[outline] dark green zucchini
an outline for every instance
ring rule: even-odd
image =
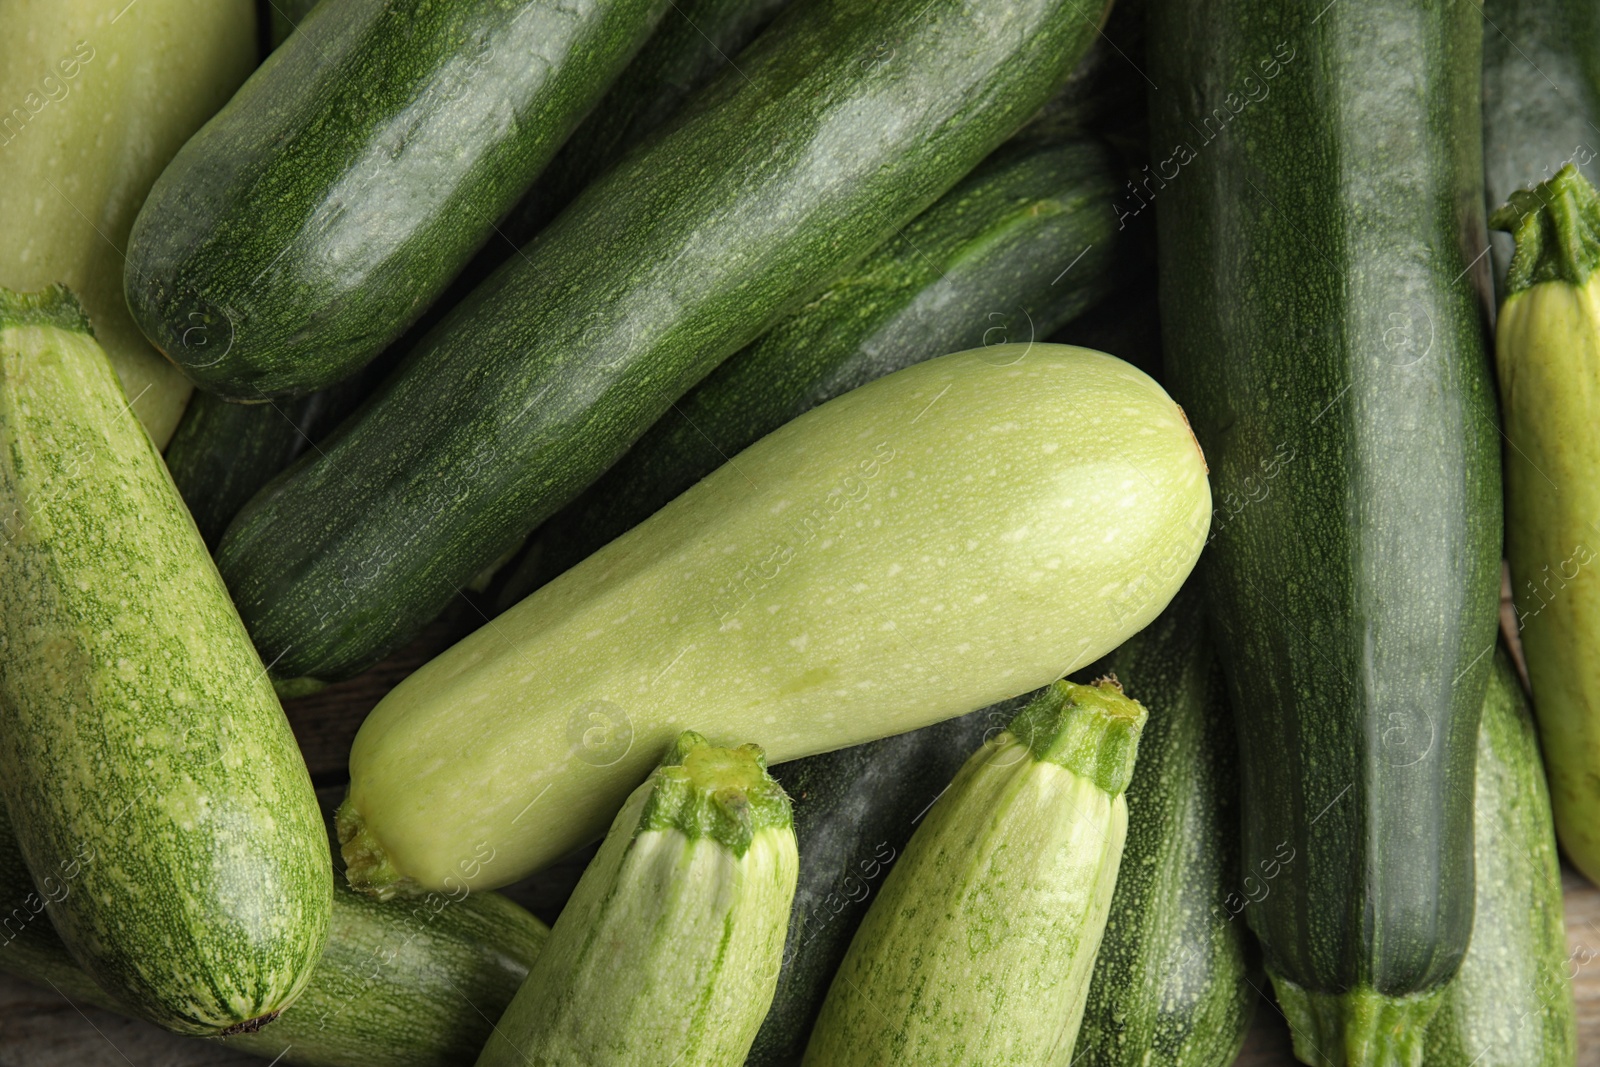
[[[349,889],[341,880],[334,893],[327,946],[300,998],[270,1025],[257,1032],[224,1039],[223,1044],[285,1063],[329,1067],[447,1067],[471,1061],[487,1038],[498,1015],[511,1000],[548,937],[548,928],[520,907],[496,893],[475,893],[456,899],[439,896],[383,905]],[[0,807],[0,968],[56,989],[74,1001],[126,1012],[77,966],[50,924],[50,906],[73,891],[70,884],[49,876],[36,887],[24,863],[4,806]]]
[[[675,114],[692,93],[735,64],[734,58],[790,0],[682,0],[666,13],[654,33],[528,193],[504,229],[509,239],[521,244],[549,222],[588,185]]]
[[[1500,443],[1479,298],[1487,287],[1478,99],[1482,14],[1467,0],[1344,0],[1327,6],[1278,0],[1156,0],[1150,30],[1152,80],[1178,89],[1151,94],[1155,180],[1142,190],[1157,207],[1167,384],[1187,412],[1210,465],[1217,502],[1205,571],[1212,621],[1240,732],[1245,869],[1255,871],[1286,847],[1296,851],[1265,899],[1246,910],[1303,1061],[1321,1064],[1418,1064],[1424,1029],[1468,945],[1473,916],[1472,787],[1477,727],[1497,629],[1501,543]]]
[[[1150,712],[1127,795],[1129,820],[1122,862],[1072,1062],[1075,1067],[1226,1067],[1236,1059],[1255,1011],[1256,994],[1248,979],[1249,949],[1242,910],[1271,894],[1275,879],[1295,858],[1289,849],[1256,869],[1239,871],[1236,744],[1219,673],[1206,632],[1200,583],[1192,580],[1155,622],[1081,677],[1110,673]]]
[[[772,773],[791,798],[800,853],[800,871],[776,993],[746,1062],[751,1067],[791,1067],[799,1062],[832,978],[886,872],[901,852],[923,814],[987,737],[1004,729],[1028,699],[1021,697],[933,726],[777,766]]]
[[[152,342],[202,388],[233,400],[304,394],[343,379],[377,355],[428,307],[483,242],[650,33],[665,0],[626,0],[572,6],[556,0],[477,0],[464,4],[419,0],[340,0],[315,7],[295,34],[274,51],[221,112],[185,145],[154,186],[132,229],[124,285],[134,319]]]
[[[1600,7],[1587,0],[1485,0],[1483,54],[1483,132],[1486,205],[1491,212],[1507,202],[1514,191],[1553,179],[1565,163],[1574,163],[1591,183],[1600,183]],[[1510,234],[1491,232],[1497,282],[1503,280],[1514,251]]]
[[[946,0],[914,6],[819,0],[797,9],[742,54],[738,67],[701,92],[670,131],[611,171],[434,329],[354,420],[251,502],[219,546],[219,564],[258,644],[281,677],[339,678],[359,671],[411,636],[472,578],[593,481],[684,392],[715,367],[911,221],[1028,119],[1064,80],[1096,34],[1100,11],[1073,0],[1022,0],[992,9]]]
[[[303,397],[252,405],[234,404],[207,393],[195,392],[164,455],[167,467],[207,545],[213,550],[228,524],[249,499],[342,418],[359,399],[363,384],[360,376]]]
[[[759,341],[729,359],[673,406],[604,477],[552,520],[501,596],[505,607],[631,528],[757,439],[832,397],[921,359],[992,343],[1039,340],[1110,292],[1130,257],[1110,208],[1119,180],[1119,164],[1101,141],[1085,141],[998,153],[910,225]]]
[[[1577,1041],[1572,982],[1574,958],[1567,953],[1560,865],[1537,733],[1527,699],[1504,646],[1498,649],[1483,709],[1477,748],[1475,825],[1476,919],[1471,944],[1427,1034],[1426,1067],[1569,1067],[1576,1063]]]

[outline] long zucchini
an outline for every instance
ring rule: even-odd
[[[128,412],[128,401],[73,296],[59,287],[34,295],[0,294],[0,493],[8,503],[0,545],[0,784],[28,865],[40,883],[55,877],[67,891],[50,909],[61,938],[96,983],[140,1014],[181,1033],[213,1034],[259,1028],[290,1004],[304,987],[324,945],[332,887],[327,840],[309,777],[277,699],[201,540],[149,439]]]
[[[1344,1066],[1419,1062],[1424,1028],[1466,948],[1472,926],[1472,784],[1476,731],[1497,628],[1500,545],[1499,438],[1478,295],[1486,290],[1478,104],[1481,13],[1465,0],[1342,0],[1326,7],[1282,0],[1156,0],[1150,31],[1153,82],[1182,89],[1152,93],[1154,178],[1143,190],[1157,207],[1167,379],[1192,421],[1212,467],[1219,502],[1205,572],[1216,639],[1240,728],[1245,869],[1256,872],[1285,846],[1296,851],[1266,899],[1246,910],[1303,1061]]]
[[[1585,0],[1484,0],[1483,129],[1486,204],[1491,211],[1505,204],[1514,192],[1553,178],[1566,163],[1573,163],[1590,182],[1600,181],[1600,9]],[[1514,252],[1508,235],[1491,232],[1497,283],[1502,283]]]
[[[742,1063],[772,996],[797,877],[798,860],[788,797],[768,774],[759,747],[715,748],[694,732],[683,733],[648,780],[630,796],[551,932],[549,943],[495,1028],[477,1063],[479,1067],[657,1067],[735,1067]]]
[[[757,342],[728,360],[672,407],[611,470],[553,521],[503,595],[511,603],[631,528],[760,437],[834,396],[924,358],[990,343],[1041,339],[1111,291],[1127,257],[1111,208],[1121,168],[1102,142],[1081,141],[1029,151],[1000,153],[824,292]]]
[[[505,228],[507,238],[520,244],[533,236],[606,170],[675,115],[693,93],[723,72],[738,66],[734,58],[791,0],[685,0],[669,9],[650,38],[530,190]]]
[[[1600,488],[1594,479],[1600,452],[1595,430],[1600,398],[1600,194],[1571,166],[1533,191],[1519,193],[1492,219],[1497,227],[1514,232],[1516,248],[1497,325],[1496,357],[1507,440],[1505,462],[1507,547],[1517,619],[1542,738],[1558,835],[1570,859],[1591,880],[1600,879],[1600,796],[1595,789],[1600,767],[1600,546]]]
[[[188,381],[147,342],[130,316],[122,294],[123,251],[140,204],[167,163],[196,129],[224,104],[256,63],[256,21],[253,0],[141,0],[137,5],[110,5],[100,0],[9,0],[0,7],[0,38],[6,55],[0,66],[0,115],[0,219],[4,219],[5,239],[0,245],[0,287],[29,292],[57,283],[69,286],[82,300],[136,412],[159,447],[170,438],[190,393]]]
[[[1072,1061],[1073,1067],[1227,1067],[1235,1062],[1254,1013],[1256,994],[1249,981],[1247,937],[1240,911],[1273,891],[1273,882],[1295,855],[1288,849],[1263,868],[1239,871],[1235,737],[1204,622],[1204,603],[1197,580],[1188,584],[1162,616],[1094,668],[1114,674],[1128,695],[1150,710],[1150,718],[1140,738],[1138,761],[1127,789],[1128,825],[1121,866]]]
[[[252,405],[234,404],[204,392],[195,394],[163,455],[170,473],[208,547],[214,548],[230,521],[250,498],[349,412],[363,392],[362,374],[334,386],[299,398]]]
[[[1024,701],[1013,700],[918,730],[780,765],[773,775],[791,798],[801,866],[776,992],[746,1061],[747,1067],[791,1067],[799,1061],[833,977],[881,884],[929,807],[943,793],[969,756],[1016,715]]]
[[[255,641],[281,678],[339,678],[359,671],[411,636],[477,574],[593,481],[682,394],[719,363],[895,233],[958,181],[1045,102],[1095,36],[1101,0],[1020,0],[993,8],[955,0],[862,7],[851,0],[819,0],[801,6],[741,55],[738,67],[703,91],[668,131],[595,184],[555,223],[443,320],[322,455],[294,469],[242,513],[219,546],[219,563]]]
[[[1090,686],[1057,683],[1029,703],[1005,731],[974,754],[920,826],[858,931],[833,982],[803,1061],[812,1067],[877,1067],[887,1064],[1069,1064],[1122,856],[1128,813],[1123,791],[1132,772],[1145,710],[1109,681]]]
[[[1570,967],[1576,961],[1567,953],[1560,871],[1550,807],[1533,719],[1510,658],[1502,646],[1497,652],[1484,706],[1477,747],[1475,839],[1476,888],[1474,933],[1459,972],[1427,1032],[1426,1067],[1574,1067],[1578,1042]]]
[[[127,302],[140,329],[197,385],[232,400],[311,392],[345,378],[376,356],[440,294],[644,41],[666,4],[661,0],[622,0],[574,5],[555,0],[477,0],[447,4],[420,0],[335,0],[316,6],[216,117],[183,147],[152,190],[130,237],[125,276]]]
[[[453,1067],[474,1057],[488,1038],[494,1020],[515,994],[548,937],[548,928],[522,908],[497,894],[487,892],[385,905],[338,885],[333,894],[327,946],[302,995],[275,1022],[259,1031],[225,1038],[222,1044],[277,1061],[309,1067]],[[8,920],[0,928],[0,968],[57,989],[73,1000],[124,1011],[82,971],[56,935],[49,916],[52,904],[72,888],[56,875],[47,875],[36,888],[23,861],[4,805],[0,805],[0,912]]]
[[[920,363],[837,398],[769,435],[642,524],[408,677],[373,710],[354,742],[340,830],[352,882],[390,893],[407,881],[439,888],[483,845],[498,852],[492,885],[518,878],[593,838],[682,724],[692,719],[720,737],[759,737],[773,761],[792,759],[920,727],[1034,688],[1107,652],[1158,615],[1194,564],[1210,516],[1203,462],[1179,410],[1149,377],[1100,352],[1037,344],[997,346]]]

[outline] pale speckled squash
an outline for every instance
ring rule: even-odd
[[[212,1034],[256,1027],[287,1007],[303,988],[324,946],[332,887],[330,855],[309,775],[263,668],[181,499],[71,294],[58,287],[35,295],[0,294],[0,604],[0,784],[35,879],[55,878],[64,889],[50,916],[73,955],[101,987],[139,1013],[180,1033]]]

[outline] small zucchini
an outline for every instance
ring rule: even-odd
[[[272,687],[181,500],[71,294],[59,287],[36,294],[0,292],[0,497],[8,502],[0,542],[0,781],[24,856],[39,883],[55,877],[68,891],[51,906],[52,921],[76,960],[115,999],[167,1028],[196,1035],[249,1031],[271,1021],[301,993],[324,947],[332,885],[327,839],[306,767]]]
[[[1550,181],[1518,194],[1492,218],[1495,226],[1514,232],[1516,247],[1497,324],[1496,357],[1506,438],[1506,541],[1516,615],[1541,735],[1557,832],[1569,859],[1592,881],[1600,881],[1600,726],[1600,539],[1594,521],[1600,513],[1600,438],[1595,434],[1600,405],[1600,194],[1570,165]]]
[[[1127,803],[1122,795],[1133,769],[1145,710],[1108,680],[1089,686],[1058,682],[1032,701],[1003,732],[972,756],[917,830],[857,932],[830,989],[805,1053],[806,1067],[878,1067],[888,1064],[1069,1064],[1112,897],[1127,827]]]
[[[258,60],[254,0],[148,0],[112,7],[102,0],[8,0],[0,5],[0,102],[0,215],[6,235],[0,243],[0,287],[26,292],[64,283],[80,298],[138,416],[159,448],[170,439],[192,390],[187,379],[144,338],[123,299],[123,252],[140,205],[168,162],[248,76]]]
[[[132,229],[124,278],[128,306],[144,334],[198,386],[235,401],[304,394],[340,381],[370,361],[422,314],[484,241],[651,32],[666,0],[614,0],[577,4],[554,0],[342,0],[316,6],[215,117],[178,152],[150,193]]]
[[[716,748],[694,732],[684,732],[649,779],[631,795],[558,919],[546,947],[479,1056],[478,1067],[660,1067],[739,1067],[773,996],[797,875],[798,859],[788,798],[770,775],[759,747]]]
[[[222,1039],[224,1044],[278,1062],[309,1067],[452,1067],[472,1060],[487,1040],[494,1020],[510,1001],[548,938],[548,929],[527,911],[496,893],[471,893],[385,905],[341,886],[335,886],[327,946],[300,998],[271,1024],[258,1031]],[[24,863],[4,805],[0,803],[0,913],[8,918],[0,929],[0,968],[35,982],[52,985],[69,998],[116,1011],[126,1011],[94,983],[74,961],[51,925],[50,911],[73,887],[57,875],[47,875],[36,887]]]
[[[1127,257],[1112,210],[1119,164],[1101,141],[1081,140],[1032,149],[1002,150],[882,247],[754,344],[733,356],[674,405],[609,472],[552,521],[502,596],[510,604],[637,524],[763,435],[838,394],[933,355],[1007,341],[1040,340],[1111,292]]]
[[[737,68],[704,88],[667,127],[589,187],[550,227],[467,297],[426,336],[363,409],[317,456],[305,458],[246,507],[219,545],[217,560],[254,640],[278,678],[336,680],[361,671],[415,635],[478,574],[591,484],[690,387],[908,224],[1030,118],[1069,74],[1098,31],[1104,0],[1013,0],[993,6],[957,0],[862,5],[859,0],[818,0],[799,5],[740,55]],[[318,7],[307,28],[330,10]]]
[[[1190,582],[1161,617],[1093,668],[1113,675],[1151,714],[1139,741],[1139,758],[1127,788],[1128,828],[1120,871],[1072,1062],[1075,1067],[1225,1067],[1235,1062],[1254,1013],[1257,996],[1249,981],[1249,949],[1242,910],[1270,886],[1294,853],[1288,848],[1265,868],[1240,875],[1235,736],[1204,622],[1204,600],[1197,582]]]
[[[642,524],[413,673],[378,704],[355,739],[340,832],[352,882],[379,892],[444,887],[483,845],[497,850],[493,885],[520,878],[594,837],[682,724],[693,718],[720,737],[759,736],[775,762],[810,755],[924,726],[1031,690],[1108,652],[1159,614],[1194,565],[1211,513],[1203,462],[1180,411],[1151,379],[1117,359],[1083,349],[1020,343],[970,351],[919,363],[832,400],[767,436]]]
[[[1010,721],[1022,705],[1020,698],[914,731],[778,765],[773,775],[791,798],[800,857],[799,877],[776,993],[746,1061],[747,1067],[790,1067],[798,1063],[830,984],[869,905],[918,824],[972,752]]]
[[[1575,1010],[1563,910],[1561,876],[1547,788],[1533,718],[1508,654],[1502,646],[1497,652],[1484,705],[1477,746],[1475,826],[1475,923],[1472,939],[1461,966],[1427,1032],[1425,1067],[1573,1067],[1577,1053]]]

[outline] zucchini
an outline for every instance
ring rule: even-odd
[[[918,823],[974,750],[1008,723],[1022,705],[1014,700],[914,731],[780,765],[773,775],[791,798],[800,860],[798,883],[774,999],[745,1062],[748,1067],[789,1067],[798,1063],[829,986],[869,905]]]
[[[591,839],[691,716],[719,737],[758,736],[777,762],[914,729],[1031,689],[1114,648],[1160,612],[1194,564],[1210,514],[1203,462],[1179,410],[1149,377],[1100,352],[1037,344],[997,346],[919,363],[833,400],[767,436],[644,523],[413,673],[378,704],[355,737],[339,829],[352,883],[379,892],[442,887],[480,846],[497,850],[491,884],[509,883]],[[559,680],[537,681],[547,664],[562,664]],[[1094,511],[1087,526],[1063,515]]]
[[[972,756],[918,829],[857,932],[829,991],[802,1062],[820,1067],[878,1067],[883,1064],[1069,1064],[1118,871],[1129,816],[1123,791],[1132,772],[1145,710],[1108,680],[1091,686],[1056,683],[1029,704],[1002,733]]]
[[[1486,203],[1491,210],[1505,204],[1514,192],[1553,178],[1565,163],[1573,163],[1590,182],[1600,181],[1600,52],[1600,9],[1585,0],[1484,0],[1483,11],[1486,24],[1483,43],[1483,130]],[[1502,283],[1514,252],[1507,234],[1491,233],[1497,283]]]
[[[736,64],[734,58],[788,4],[790,0],[684,0],[666,13],[656,30],[524,198],[505,230],[509,239],[519,244],[532,237],[623,155],[672,118],[694,92]]]
[[[67,889],[50,916],[72,954],[100,986],[141,1015],[181,1033],[210,1034],[252,1030],[271,1020],[300,994],[324,946],[332,884],[327,841],[308,773],[272,688],[157,452],[129,414],[127,401],[75,298],[60,286],[34,295],[0,292],[0,493],[11,503],[0,542],[0,705],[0,784],[29,867],[39,881],[55,876]]]
[[[1577,1051],[1575,1011],[1564,922],[1560,867],[1534,720],[1505,647],[1497,651],[1484,706],[1477,747],[1475,824],[1476,918],[1472,940],[1461,966],[1427,1032],[1426,1067],[1574,1067]]]
[[[440,294],[640,46],[666,5],[660,0],[630,0],[574,5],[555,0],[480,0],[439,4],[424,0],[339,0],[313,9],[298,32],[276,49],[222,111],[183,147],[151,191],[130,237],[125,275],[127,302],[140,329],[198,386],[232,400],[303,394],[344,379],[376,356]]]
[[[1519,192],[1492,221],[1515,234],[1516,248],[1497,325],[1496,358],[1507,439],[1516,446],[1506,448],[1506,538],[1517,621],[1543,742],[1557,832],[1571,862],[1591,880],[1600,880],[1600,796],[1595,787],[1600,768],[1600,594],[1593,571],[1600,555],[1595,518],[1600,515],[1600,489],[1593,478],[1600,452],[1593,428],[1600,408],[1600,196],[1573,166],[1531,192]]]
[[[224,1045],[280,1062],[318,1067],[451,1067],[475,1056],[488,1037],[494,1019],[510,1001],[549,936],[546,926],[523,909],[495,892],[420,900],[403,905],[379,903],[339,885],[334,889],[327,946],[300,998],[266,1029],[223,1039]],[[58,896],[72,889],[51,874],[36,888],[24,864],[4,806],[0,804],[0,912],[10,917],[0,932],[0,967],[37,983],[52,985],[71,999],[115,1011],[124,1010],[78,967],[52,928],[48,912]]]
[[[0,38],[7,52],[0,73],[0,187],[0,219],[5,220],[6,239],[0,243],[0,287],[26,292],[59,283],[70,286],[80,297],[141,421],[159,447],[170,438],[190,393],[188,381],[147,342],[129,314],[122,293],[123,250],[141,202],[169,160],[249,74],[256,61],[256,18],[252,0],[144,0],[125,8],[98,0],[9,0],[0,6]]]
[[[1463,0],[1344,0],[1326,7],[1283,0],[1156,0],[1150,28],[1153,81],[1185,91],[1153,94],[1152,145],[1182,176],[1148,184],[1157,212],[1166,375],[1208,455],[1220,503],[1204,570],[1215,637],[1240,731],[1244,869],[1257,872],[1285,846],[1296,852],[1266,899],[1245,910],[1304,1062],[1345,1066],[1419,1063],[1424,1028],[1466,948],[1472,926],[1472,780],[1476,731],[1497,628],[1501,538],[1499,440],[1478,295],[1486,291],[1478,102],[1481,13]]]
[[[163,456],[170,473],[208,547],[214,548],[231,519],[257,491],[285,468],[352,409],[363,391],[363,374],[323,391],[284,401],[251,405],[235,404],[202,392],[192,398]]]
[[[773,993],[797,876],[798,860],[788,798],[767,772],[759,747],[715,748],[694,732],[684,732],[646,782],[628,799],[551,932],[549,943],[495,1028],[476,1064],[480,1067],[568,1067],[579,1064],[631,1067],[678,1064],[684,1067],[737,1067],[744,1058]]]
[[[1250,982],[1247,937],[1239,912],[1272,890],[1276,877],[1295,857],[1289,848],[1263,868],[1240,874],[1234,733],[1222,692],[1222,682],[1204,627],[1204,604],[1198,581],[1189,583],[1163,615],[1095,668],[1113,673],[1129,695],[1151,711],[1139,743],[1139,758],[1126,791],[1128,824],[1121,866],[1072,1062],[1075,1067],[1228,1067],[1238,1056],[1255,1009],[1256,993]]]
[[[1102,142],[1081,141],[1029,151],[1001,152],[801,310],[722,365],[672,407],[606,475],[548,524],[539,548],[509,584],[502,597],[510,604],[637,524],[751,443],[833,396],[932,355],[1008,340],[1040,339],[1109,293],[1126,259],[1110,206],[1115,195],[1119,165]]]
[[[862,7],[851,0],[817,0],[797,8],[739,57],[739,69],[709,86],[665,132],[594,184],[520,255],[480,286],[424,339],[353,423],[246,507],[219,547],[219,563],[255,641],[279,677],[332,680],[358,672],[413,636],[479,572],[588,486],[690,386],[896,232],[958,181],[1045,102],[1095,36],[1100,0],[1018,0],[993,9],[955,0]]]

